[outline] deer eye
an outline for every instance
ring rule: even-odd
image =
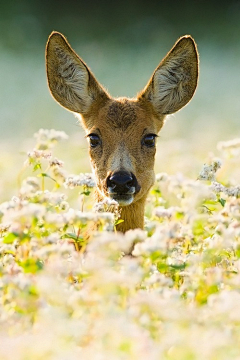
[[[96,134],[90,134],[88,135],[89,143],[91,148],[94,148],[101,144],[101,140],[99,136]]]
[[[142,140],[142,145],[149,147],[154,147],[155,145],[155,138],[158,136],[154,134],[148,134],[144,136]]]

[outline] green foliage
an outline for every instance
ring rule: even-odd
[[[201,174],[203,182],[160,173],[147,202],[146,230],[131,230],[124,235],[115,232],[115,226],[123,221],[120,216],[117,204],[106,199],[92,210],[92,190],[94,183],[91,174],[69,175],[63,170],[63,163],[52,156],[50,152],[57,140],[66,137],[60,132],[41,130],[37,135],[38,143],[35,149],[29,153],[25,168],[30,167],[34,176],[23,178],[18,196],[0,205],[1,222],[0,227],[0,350],[2,360],[49,359],[147,359],[197,359],[238,359],[240,350],[239,313],[240,225],[240,202],[238,187],[228,188],[215,180],[217,167],[205,165]],[[79,188],[80,210],[71,208],[67,196],[74,188]],[[208,170],[213,181],[209,182]]]

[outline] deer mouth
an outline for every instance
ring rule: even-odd
[[[117,201],[120,206],[125,206],[129,205],[133,202],[134,198],[134,193],[132,194],[111,193],[110,190],[108,193],[111,199]]]
[[[110,198],[118,202],[120,206],[125,206],[129,205],[133,202],[135,194],[140,191],[140,187],[134,174],[126,172],[127,171],[117,171],[107,178],[107,191]]]

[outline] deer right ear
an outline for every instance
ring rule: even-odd
[[[189,102],[194,94],[197,85],[198,77],[198,55],[196,45],[191,36],[185,36],[180,38],[164,59],[162,61],[156,69],[151,79],[143,91],[139,94],[138,98],[147,100],[151,103],[155,112],[158,116],[175,113]]]
[[[87,114],[93,102],[102,98],[106,98],[108,97],[106,93],[85,64],[72,49],[63,35],[57,32],[53,32],[49,37],[46,48],[46,62],[47,76],[49,88],[52,95],[58,103],[69,110],[76,113]]]

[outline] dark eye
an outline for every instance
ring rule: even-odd
[[[90,147],[94,148],[101,144],[101,140],[99,136],[95,134],[89,134],[88,137],[90,145]]]
[[[148,134],[144,136],[142,140],[142,145],[149,147],[154,147],[155,145],[155,138],[158,136],[154,134]]]

